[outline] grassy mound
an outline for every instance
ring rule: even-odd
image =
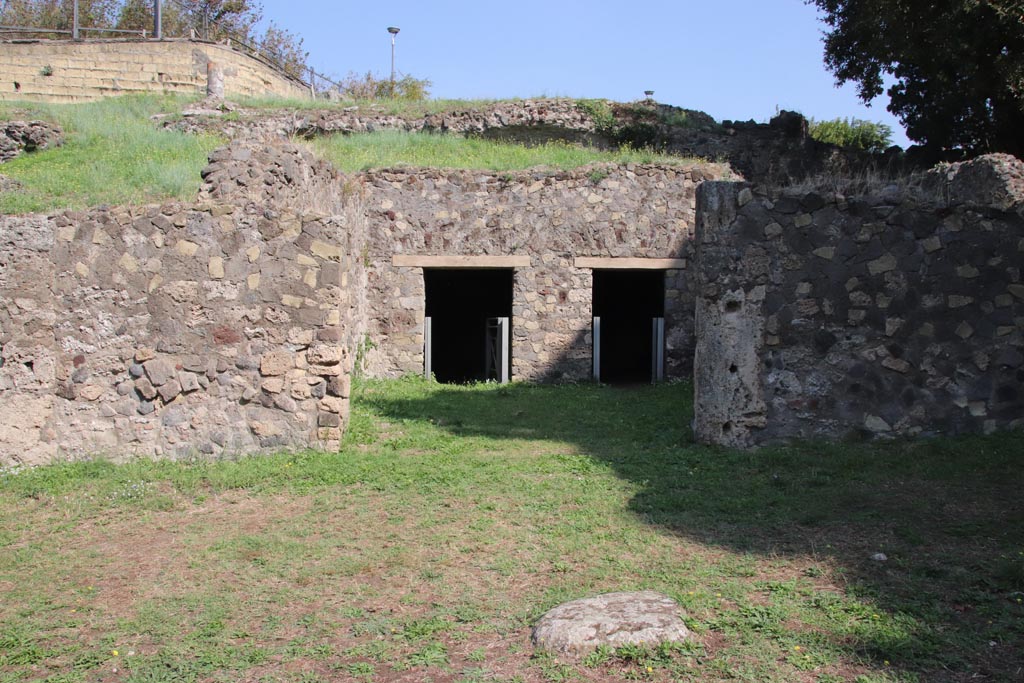
[[[175,97],[125,96],[81,104],[0,104],[0,120],[21,119],[44,119],[58,124],[65,130],[65,146],[18,157],[0,167],[0,173],[17,180],[23,188],[0,193],[0,213],[40,212],[60,208],[80,209],[105,204],[141,204],[173,199],[190,200],[201,183],[199,173],[206,163],[208,154],[224,141],[214,136],[193,136],[161,129],[149,118],[155,114],[179,110],[187,100]]]

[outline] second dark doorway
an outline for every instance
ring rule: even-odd
[[[598,365],[600,381],[608,383],[652,382],[652,370],[657,362],[655,343],[654,320],[664,318],[665,271],[661,270],[595,270],[593,272],[593,316],[600,319],[600,332]]]
[[[498,380],[502,377],[500,364],[505,364],[506,376],[510,373],[511,363],[510,353],[500,356],[501,341],[494,320],[505,317],[511,322],[512,309],[513,269],[454,269],[424,269],[426,315],[430,321],[429,366],[436,380],[443,383],[464,383],[476,381]]]

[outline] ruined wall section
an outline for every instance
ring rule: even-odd
[[[347,285],[363,275],[350,253],[361,248],[362,209],[354,199],[337,214],[319,214],[255,199],[257,192],[285,196],[303,192],[294,181],[303,176],[328,188],[332,176],[323,168],[301,164],[302,155],[291,149],[219,150],[207,172],[206,195],[220,194],[219,202],[108,209],[0,219],[0,411],[7,417],[0,428],[0,466],[97,455],[119,459],[137,455],[169,457],[246,453],[312,446],[337,447],[346,418],[355,340],[362,338],[364,307]],[[277,172],[292,167],[295,175]]]
[[[207,94],[207,81],[211,63],[223,75],[225,91],[228,96],[309,98],[308,88],[271,65],[223,44],[183,39],[149,40],[90,40],[86,41],[50,40],[0,41],[0,101],[30,100],[35,101],[68,102],[92,100],[107,96],[143,92],[161,92],[201,95]]]
[[[525,380],[555,381],[588,379],[591,374],[592,270],[575,266],[576,257],[690,258],[696,186],[721,170],[712,166],[673,167],[634,165],[591,167],[567,172],[534,171],[511,173],[402,169],[370,172],[359,176],[367,191],[368,250],[369,339],[377,346],[368,356],[370,373],[387,376],[423,372],[424,294],[422,268],[391,265],[393,255],[527,256],[530,266],[515,269],[512,338],[513,377]],[[690,372],[693,346],[693,295],[687,268],[666,273],[666,316],[667,374],[678,378]]]
[[[699,440],[738,447],[805,437],[883,436],[980,432],[1024,426],[1024,192],[1024,164],[1009,157],[989,157],[951,168],[916,197],[892,186],[877,195],[854,198],[810,192],[768,197],[740,184],[712,183],[700,187],[697,236],[698,322],[696,421]]]

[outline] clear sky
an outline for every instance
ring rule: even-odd
[[[886,98],[878,98],[870,108],[861,104],[852,85],[836,88],[822,61],[822,30],[816,9],[800,0],[732,0],[728,2],[681,0],[514,0],[510,2],[443,0],[263,0],[265,18],[302,37],[313,67],[332,78],[371,71],[381,77],[390,74],[390,38],[386,27],[397,26],[396,67],[400,73],[431,80],[433,98],[496,98],[546,96],[595,97],[626,101],[642,98],[644,90],[654,90],[658,102],[704,111],[718,119],[767,121],[779,109],[792,109],[819,120],[853,117],[886,123],[893,128],[895,144],[909,144],[898,122],[885,110]]]

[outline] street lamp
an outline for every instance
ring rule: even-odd
[[[398,27],[391,26],[386,29],[391,35],[391,71],[390,88],[392,99],[395,94],[395,81],[396,77],[395,62],[395,39],[400,30]]]

